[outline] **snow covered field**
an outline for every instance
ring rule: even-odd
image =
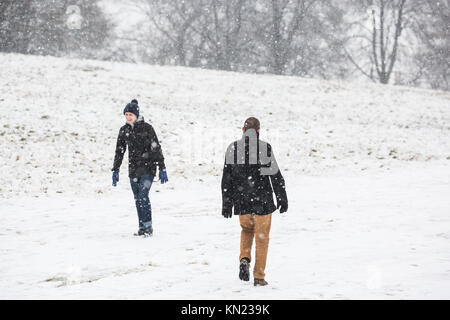
[[[251,299],[265,299],[450,298],[450,93],[377,85],[340,83],[298,78],[104,62],[0,54],[0,290],[0,298],[40,298]],[[239,137],[241,123],[250,115],[261,119],[262,138],[273,145],[278,163],[286,179],[290,207],[286,215],[274,214],[267,270],[268,287],[258,288],[237,279],[237,265],[240,229],[236,218],[224,220],[220,214],[220,181],[224,152],[228,143]],[[154,238],[142,239],[131,236],[137,227],[137,219],[124,160],[118,188],[111,187],[111,168],[118,129],[123,123],[122,108],[132,97],[139,100],[144,118],[154,125],[163,147],[169,178],[168,185],[153,184],[151,195],[155,233]]]

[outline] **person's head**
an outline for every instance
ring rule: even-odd
[[[125,118],[127,123],[130,124],[134,123],[137,119],[136,115],[134,113],[130,112],[125,112]]]
[[[244,132],[249,129],[254,129],[258,134],[260,131],[260,123],[258,119],[254,117],[249,117],[244,123],[242,130]]]
[[[123,114],[125,115],[126,121],[126,122],[130,124],[134,123],[139,116],[139,108],[138,101],[135,99],[134,99],[129,103],[128,103],[124,109]]]

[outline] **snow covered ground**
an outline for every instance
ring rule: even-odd
[[[0,298],[41,298],[196,299],[333,299],[450,298],[450,201],[448,197],[450,175],[446,166],[426,167],[412,166],[392,174],[362,175],[358,177],[329,176],[325,177],[301,177],[301,183],[292,183],[293,176],[288,176],[290,210],[286,215],[274,214],[267,274],[270,287],[256,289],[249,283],[242,283],[237,276],[239,237],[238,218],[224,220],[220,215],[220,195],[217,189],[204,184],[174,191],[152,193],[155,231],[154,238],[140,239],[130,235],[136,228],[136,217],[130,192],[119,192],[115,197],[103,196],[84,198],[57,196],[50,198],[32,198],[22,201],[9,199],[2,202],[0,243],[2,252],[0,287]],[[209,183],[217,185],[219,179],[210,179]]]
[[[298,78],[103,62],[0,54],[0,257],[0,298],[38,298],[251,299],[265,299],[450,298],[450,93],[368,84],[359,85]],[[262,138],[273,145],[278,163],[285,176],[289,200],[289,213],[274,215],[267,271],[268,287],[258,289],[237,279],[237,265],[240,229],[236,218],[225,220],[220,214],[220,177],[226,145],[240,135],[239,128],[247,116],[258,116],[262,125]],[[169,177],[168,185],[153,184],[151,195],[155,233],[154,238],[142,239],[131,236],[138,224],[124,160],[118,188],[111,187],[111,168],[118,129],[123,123],[122,108],[132,97],[139,100],[142,114],[154,126],[163,146]]]

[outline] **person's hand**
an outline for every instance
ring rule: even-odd
[[[222,214],[224,217],[225,218],[231,218],[232,216],[232,208],[223,208],[222,210]]]
[[[114,172],[113,170],[112,179],[112,186],[116,186],[118,181],[119,181],[119,170],[115,170]]]
[[[163,169],[159,171],[159,178],[161,182],[161,184],[163,184],[169,181],[168,180],[166,169]]]
[[[288,203],[284,202],[285,201],[281,202],[280,200],[277,205],[277,209],[279,209],[279,212],[282,213],[287,212],[288,208]]]

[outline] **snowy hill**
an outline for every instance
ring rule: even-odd
[[[223,164],[224,151],[229,142],[238,137],[243,121],[249,116],[257,116],[262,122],[262,138],[271,142],[284,170],[297,174],[321,175],[331,170],[360,171],[381,167],[386,169],[414,161],[450,160],[450,93],[379,85],[356,85],[290,77],[281,77],[266,75],[252,75],[174,67],[164,67],[17,55],[1,54],[0,107],[2,111],[0,127],[0,140],[3,150],[0,158],[4,174],[0,178],[0,196],[7,197],[23,194],[33,196],[58,193],[69,194],[77,193],[88,194],[109,192],[110,173],[118,130],[124,122],[122,112],[124,105],[134,97],[139,100],[144,118],[154,125],[162,143],[170,176],[174,179],[196,180],[213,175],[220,175]],[[122,170],[124,178],[127,167],[123,164]]]
[[[341,83],[282,76],[241,74],[230,72],[7,54],[0,54],[0,212],[0,247],[3,257],[0,263],[0,298],[21,297],[59,298],[276,298],[450,298],[449,242],[450,138],[450,93],[380,85]],[[261,138],[271,143],[286,181],[290,203],[288,215],[274,216],[267,273],[270,287],[259,290],[237,280],[236,264],[239,242],[239,226],[235,219],[225,221],[220,215],[220,180],[226,146],[240,136],[242,123],[249,115],[261,119]],[[127,160],[123,162],[118,188],[111,187],[111,170],[118,130],[124,122],[122,109],[133,98],[138,98],[143,117],[154,126],[161,141],[169,177],[167,186],[154,182],[151,193],[156,235],[151,239],[132,239],[137,220],[127,175]]]

